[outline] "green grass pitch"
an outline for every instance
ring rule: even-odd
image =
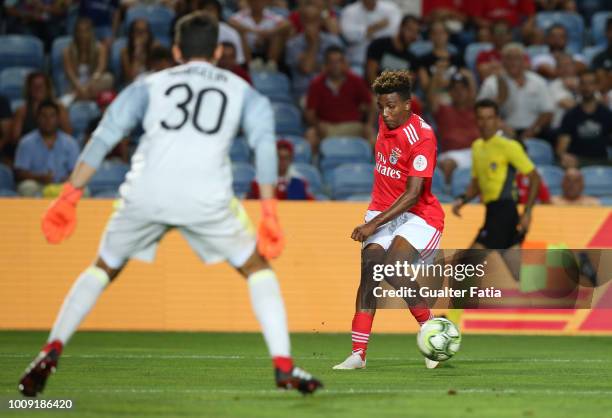
[[[18,378],[47,335],[41,332],[0,332],[0,416],[39,417],[300,417],[522,417],[612,417],[612,337],[464,336],[461,351],[439,369],[427,370],[416,346],[414,335],[372,335],[367,369],[355,371],[332,371],[331,366],[344,359],[350,349],[350,336],[334,334],[293,334],[292,341],[296,362],[323,380],[327,388],[311,397],[304,397],[295,392],[281,392],[273,388],[271,362],[267,357],[262,337],[257,334],[181,333],[126,333],[82,332],[77,334],[65,351],[56,374],[49,380],[43,397],[50,399],[73,399],[73,411],[7,411],[8,399],[20,399],[16,387]]]

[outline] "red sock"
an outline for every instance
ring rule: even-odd
[[[273,361],[274,367],[279,369],[283,372],[285,373],[289,373],[293,368],[293,362],[291,357],[289,357],[275,356],[274,358],[273,356]]]
[[[43,351],[50,351],[54,348],[58,353],[58,355],[62,353],[63,348],[63,344],[59,340],[55,340],[48,343],[43,347]]]
[[[356,312],[352,322],[352,352],[360,354],[363,360],[365,360],[368,343],[373,321],[373,315],[363,312]]]
[[[419,324],[421,325],[433,317],[429,308],[425,307],[425,308],[412,307],[411,306],[410,311]]]

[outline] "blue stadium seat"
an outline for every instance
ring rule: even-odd
[[[451,181],[451,195],[454,197],[458,196],[466,192],[467,188],[471,181],[471,167],[469,168],[464,168],[456,169],[453,173]]]
[[[57,95],[60,96],[68,92],[70,84],[64,70],[63,61],[63,53],[70,43],[73,38],[70,36],[62,36],[54,39],[51,50],[51,68],[52,76]]]
[[[10,101],[11,110],[14,114],[15,113],[17,109],[25,103],[25,102],[22,97],[18,99],[15,99]]]
[[[367,202],[371,200],[371,194],[366,193],[363,193],[359,194],[354,194],[347,196],[341,200],[348,201],[363,202]]]
[[[410,52],[418,57],[424,56],[429,53],[433,50],[433,45],[431,41],[427,40],[418,40],[411,43],[409,48]],[[447,49],[452,54],[456,54],[458,51],[456,46],[449,43]]]
[[[606,195],[608,196],[603,196],[599,198],[601,205],[606,206],[612,206],[612,195]]]
[[[435,193],[435,197],[437,198],[440,203],[450,203],[454,202],[455,199],[456,198],[446,193]]]
[[[29,73],[30,73],[36,70],[34,68],[26,67],[13,67],[4,69],[0,73],[0,94],[6,97],[10,101],[19,99],[23,97],[23,92],[26,79]]]
[[[73,136],[80,142],[82,142],[90,121],[94,119],[100,115],[100,111],[96,103],[92,101],[77,101],[72,104],[69,109],[69,117],[73,130]]]
[[[465,50],[464,55],[464,60],[467,66],[471,71],[475,71],[476,67],[476,59],[479,53],[483,51],[487,51],[493,49],[493,44],[486,42],[476,42],[468,45]]]
[[[8,189],[0,189],[0,197],[19,197],[18,193],[16,191]]]
[[[564,170],[558,166],[550,165],[539,165],[537,169],[542,178],[544,182],[547,186],[551,195],[561,195],[561,185],[564,175]]]
[[[322,178],[320,173],[318,169],[314,166],[310,164],[306,163],[299,163],[295,162],[297,163],[293,163],[292,168],[308,182],[309,187],[309,191],[316,195],[324,192],[324,188]]]
[[[0,71],[6,68],[19,66],[24,67],[28,67],[42,69],[44,62],[44,49],[42,41],[33,36],[27,35],[4,35],[0,37]]]
[[[374,165],[366,163],[348,163],[335,168],[333,174],[331,184],[331,190],[333,198],[339,200],[343,199],[351,195],[371,193],[374,176]]]
[[[278,138],[279,139],[285,139],[292,143],[294,147],[294,162],[305,163],[310,163],[312,154],[311,149],[310,143],[300,136],[292,135],[286,135]]]
[[[432,180],[432,192],[436,195],[441,194],[445,192],[445,185],[444,176],[441,171],[442,170],[437,169],[435,171],[434,169],[434,174]]]
[[[548,45],[531,45],[526,48],[526,52],[532,60],[535,56],[543,54],[547,54],[551,51]]]
[[[232,162],[250,162],[250,151],[251,151],[246,139],[243,137],[236,137],[233,141],[230,148],[230,158]]]
[[[612,167],[608,166],[590,166],[581,168],[581,171],[584,177],[585,191],[583,192],[587,195],[596,196],[603,196],[610,195],[612,188]]]
[[[568,36],[568,47],[573,53],[577,53],[582,50],[584,38],[584,22],[582,17],[576,13],[556,11],[546,11],[544,12],[539,12],[536,16],[536,25],[540,28],[546,30],[554,24],[561,24],[566,28]]]
[[[127,46],[127,38],[123,37],[114,40],[111,47],[109,67],[115,78],[120,81],[122,80],[121,52],[123,48]]]
[[[606,48],[605,46],[597,45],[595,46],[590,46],[583,49],[582,54],[584,57],[587,65],[590,67],[594,58],[601,52],[605,50]]]
[[[433,48],[432,42],[428,40],[418,40],[410,43],[409,51],[413,54],[419,57],[427,54],[431,52]]]
[[[291,95],[290,82],[289,78],[284,74],[279,72],[261,71],[252,71],[250,74],[255,89],[260,92],[274,102],[281,102],[292,103],[293,99]]]
[[[15,186],[14,177],[11,169],[7,166],[3,164],[0,164],[0,189],[15,190]]]
[[[605,30],[605,26],[608,18],[612,17],[612,11],[601,11],[594,14],[591,19],[591,31],[594,43],[596,45],[605,47],[607,42],[606,37]]]
[[[163,39],[164,38],[168,39],[171,32],[171,26],[175,16],[175,13],[167,7],[155,5],[138,5],[128,9],[125,20],[125,33],[127,33],[127,29],[132,22],[137,19],[143,19],[147,20],[151,28],[151,30],[155,38]]]
[[[554,153],[552,147],[549,143],[544,140],[536,138],[529,138],[524,142],[527,148],[527,152],[530,158],[534,164],[539,165],[548,165],[553,164],[554,160]]]
[[[301,136],[303,133],[302,115],[300,111],[296,106],[286,103],[280,103],[272,103],[275,118],[276,132],[279,135],[294,135]]]
[[[250,190],[251,184],[255,177],[255,170],[253,166],[247,163],[232,163],[232,170],[233,182],[232,184],[235,195],[240,198],[244,197]]]
[[[89,189],[93,197],[113,197],[112,192],[116,192],[121,184],[124,180],[125,176],[129,170],[129,165],[121,162],[111,161],[104,161],[94,175],[88,185]]]
[[[328,137],[322,141],[320,145],[321,161],[321,168],[325,175],[326,179],[329,172],[340,165],[347,163],[370,163],[372,159],[372,150],[368,141],[362,138],[354,137]]]

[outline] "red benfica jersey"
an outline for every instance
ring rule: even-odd
[[[432,178],[436,164],[436,155],[437,143],[433,130],[421,117],[412,113],[407,122],[394,130],[388,129],[381,116],[379,119],[379,130],[375,147],[376,162],[372,195],[372,201],[367,209],[377,211],[386,211],[406,189],[408,176],[424,177],[424,182],[422,192],[418,201],[409,211],[424,219],[429,225],[441,231],[444,224],[444,212],[435,196],[431,193]]]

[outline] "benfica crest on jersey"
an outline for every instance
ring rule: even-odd
[[[389,159],[390,163],[394,165],[397,163],[399,158],[401,154],[401,150],[397,147],[392,149]]]

